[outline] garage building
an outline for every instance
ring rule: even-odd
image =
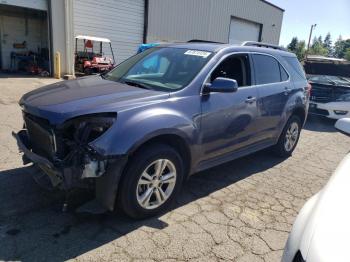
[[[209,41],[238,44],[244,41],[260,41],[278,44],[279,40],[284,10],[264,0],[135,0],[0,0],[0,70],[16,71],[29,64],[34,71],[35,65],[39,65],[51,74],[57,71],[59,62],[62,74],[74,74],[74,63],[75,35],[87,35],[107,38],[111,40],[117,63],[121,62],[135,53],[141,43],[166,41],[170,42],[177,41],[181,42],[195,39]],[[60,61],[56,60],[56,52],[60,52]],[[107,49],[105,54],[110,55]]]

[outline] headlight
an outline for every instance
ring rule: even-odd
[[[341,102],[350,102],[350,92],[349,94],[345,94],[340,96],[340,97],[336,99],[336,101]]]
[[[82,116],[69,120],[62,125],[61,129],[64,137],[72,140],[77,141],[84,144],[92,142],[106,132],[113,124],[116,120],[117,114],[115,113],[102,113],[98,114],[94,114]]]

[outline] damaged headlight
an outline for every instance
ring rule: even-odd
[[[62,129],[64,133],[64,137],[70,139],[74,141],[78,141],[83,144],[89,143],[95,140],[107,131],[113,124],[116,120],[117,114],[115,113],[102,113],[96,114],[87,115],[75,118],[68,121],[63,125]]]

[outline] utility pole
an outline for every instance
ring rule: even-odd
[[[314,29],[316,28],[317,24],[315,24],[311,25],[311,26],[309,38],[307,49],[305,53],[305,59],[306,61],[307,57],[310,47],[311,40],[312,34]]]

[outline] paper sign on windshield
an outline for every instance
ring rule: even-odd
[[[195,50],[189,50],[185,52],[185,55],[199,56],[200,57],[206,58],[212,53],[210,52],[201,51]]]

